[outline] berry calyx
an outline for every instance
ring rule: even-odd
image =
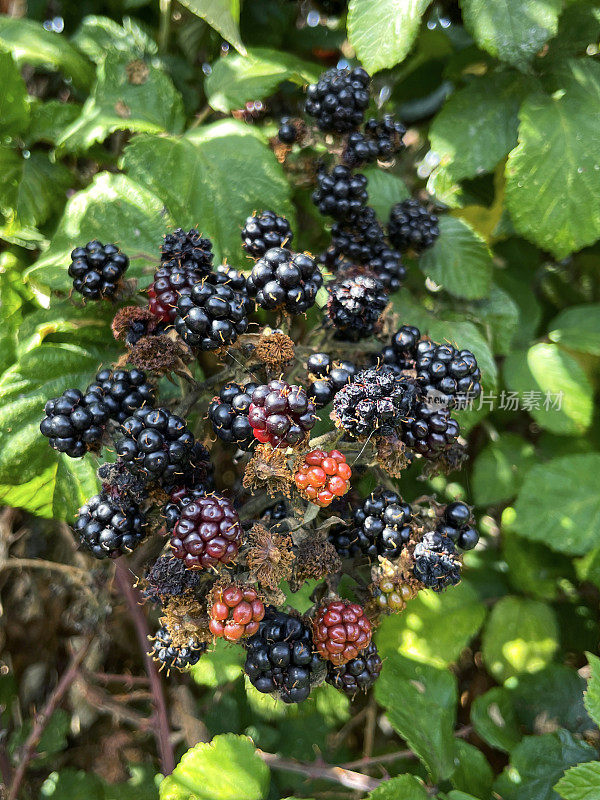
[[[345,663],[357,657],[359,653],[367,647],[371,640],[372,632],[371,624],[364,614],[364,609],[359,605],[346,600],[337,600],[320,607],[313,624],[313,637],[315,648],[321,657],[337,666]]]
[[[219,588],[216,593],[216,597],[209,609],[209,629],[214,636],[234,642],[244,637],[252,636],[258,632],[260,621],[265,617],[265,607],[263,603],[258,597],[256,590],[250,587],[242,587],[235,585],[231,585],[224,588]]]
[[[315,449],[305,455],[303,462],[294,476],[296,486],[302,497],[321,507],[326,507],[337,497],[342,496],[347,493],[350,487],[351,468],[347,463],[344,455],[337,450],[327,452]]]

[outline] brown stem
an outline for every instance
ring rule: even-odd
[[[13,774],[11,762],[4,744],[0,744],[0,771],[2,775],[2,784],[0,784],[4,790],[11,784]]]
[[[32,729],[23,747],[20,761],[15,771],[6,800],[16,800],[29,763],[32,759],[41,737],[52,715],[78,674],[78,670],[91,644],[91,637],[84,644],[72,657],[68,668],[63,674],[40,714],[36,715]]]
[[[99,672],[89,671],[85,670],[85,677],[97,682],[106,684],[115,683],[122,683],[127,686],[142,685],[146,685],[150,682],[147,676],[136,676],[125,674],[118,674]]]
[[[341,767],[316,762],[310,763],[299,762],[292,759],[283,758],[275,754],[257,750],[258,754],[269,767],[300,774],[307,778],[327,780],[340,784],[346,787],[364,792],[371,791],[377,787],[382,781]]]
[[[155,707],[155,718],[156,724],[153,728],[161,765],[161,770],[164,775],[168,775],[173,772],[175,765],[174,754],[170,739],[170,730],[167,710],[162,682],[155,663],[148,653],[149,645],[149,631],[146,617],[140,605],[141,599],[138,591],[133,587],[127,567],[118,559],[115,563],[115,580],[125,600],[134,624],[149,680]]]

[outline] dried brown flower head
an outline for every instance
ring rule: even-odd
[[[393,478],[400,478],[404,469],[411,464],[408,455],[407,457],[406,445],[396,436],[378,439],[375,444],[376,448],[376,458],[377,462],[382,469]]]
[[[293,341],[285,334],[282,331],[265,328],[257,342],[253,355],[259,361],[265,364],[271,369],[276,371],[280,370],[293,361],[295,352]]]
[[[208,615],[203,607],[196,600],[185,597],[180,598],[170,598],[163,607],[163,615],[160,619],[160,623],[167,629],[175,647],[186,647],[191,637],[200,642],[208,642],[213,640],[208,627],[209,621]]]
[[[159,336],[145,336],[141,337],[122,359],[123,363],[129,363],[138,368],[150,371],[158,375],[174,372],[185,376],[190,374],[186,364],[190,359],[190,351],[183,343],[166,335]]]
[[[138,306],[126,306],[118,311],[113,320],[111,327],[114,338],[118,340],[128,341],[130,336],[138,330],[143,334],[148,335],[153,333],[157,326],[158,320],[147,307],[143,308]]]
[[[282,580],[288,580],[292,573],[292,566],[294,559],[292,537],[286,533],[279,533],[272,529],[268,529],[259,524],[255,524],[248,533],[248,541],[249,545],[246,555],[247,566],[262,586],[275,591]]]
[[[254,489],[264,488],[270,496],[275,497],[280,493],[290,498],[290,490],[293,480],[293,474],[288,466],[286,454],[281,450],[272,448],[268,443],[257,446],[254,456],[247,462],[243,480],[243,486],[248,489]]]
[[[341,569],[342,563],[340,558],[332,544],[325,538],[317,538],[307,537],[297,547],[293,578],[290,584],[293,591],[297,591],[306,580],[315,579],[315,580],[333,575]]]

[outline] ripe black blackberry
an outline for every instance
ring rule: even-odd
[[[290,117],[283,117],[280,121],[278,132],[278,138],[282,143],[290,145],[298,141],[299,133],[297,126],[295,125]]]
[[[418,343],[421,337],[419,329],[414,326],[404,325],[393,335],[391,342],[391,346],[395,355],[395,362],[403,369],[410,369],[414,364],[416,357]]]
[[[172,482],[163,481],[162,486],[166,493],[172,498],[181,493],[193,489],[200,489],[206,492],[214,490],[214,468],[210,458],[210,453],[201,442],[195,441],[188,458],[182,465],[181,470],[174,475]]]
[[[406,277],[406,268],[402,262],[401,254],[396,251],[388,248],[382,248],[378,253],[367,262],[366,267],[383,285],[388,292],[395,292],[400,289]]]
[[[166,669],[168,674],[171,668],[183,672],[197,663],[202,655],[207,649],[207,643],[190,638],[186,647],[178,647],[173,644],[171,636],[166,627],[160,627],[154,637],[148,637],[152,643],[150,654],[155,662],[159,664],[159,670]]]
[[[307,375],[312,379],[307,388],[307,393],[317,408],[322,408],[329,404],[337,392],[353,378],[357,371],[355,365],[349,361],[332,361],[328,355],[324,353],[311,354],[307,361]]]
[[[174,321],[175,330],[190,347],[201,351],[214,350],[234,343],[241,334],[245,332],[248,326],[248,321],[244,298],[225,283],[219,283],[210,276],[193,285],[189,295],[180,296]]]
[[[272,506],[266,509],[262,514],[262,518],[269,522],[277,523],[285,519],[288,515],[286,505],[284,501],[279,501]]]
[[[312,685],[325,675],[325,665],[313,651],[311,631],[298,619],[282,612],[268,609],[265,618],[260,624],[259,632],[250,638],[245,645],[247,656],[244,669],[254,687],[261,693],[276,694],[284,703],[298,703],[308,698]]]
[[[459,584],[461,575],[461,562],[451,539],[437,531],[430,531],[424,535],[422,540],[415,545],[413,556],[414,561],[413,572],[416,578],[427,587],[439,593],[449,586]]]
[[[329,318],[337,330],[339,336],[351,341],[357,341],[374,333],[378,321],[388,302],[388,296],[382,283],[377,279],[369,275],[358,275],[333,282],[328,287],[329,296],[327,308]]]
[[[351,544],[349,551],[350,556],[361,554],[374,558],[381,555],[389,559],[398,557],[404,545],[408,542],[411,532],[412,509],[396,492],[379,488],[365,499],[360,507],[355,510],[354,514]]]
[[[332,68],[321,75],[317,83],[308,86],[305,110],[308,115],[314,118],[320,130],[325,132],[344,133],[355,129],[363,123],[365,111],[369,103],[370,76],[363,68],[345,69]]]
[[[402,253],[412,249],[417,254],[430,247],[439,236],[438,217],[430,213],[416,200],[411,198],[396,204],[392,207],[388,223],[388,235],[393,246]]]
[[[293,314],[299,314],[305,312],[314,304],[318,290],[322,286],[323,278],[314,260],[306,254],[292,252],[285,248],[270,248],[254,266],[247,280],[248,291],[253,296],[260,307],[269,310],[284,309]]]
[[[77,247],[71,253],[71,263],[67,272],[73,280],[73,288],[87,300],[112,299],[117,293],[122,277],[129,265],[129,258],[114,244],[103,245],[98,240],[92,240],[83,247]]]
[[[78,389],[67,389],[61,396],[47,401],[45,405],[45,415],[40,424],[40,432],[48,438],[51,448],[75,458],[82,457],[88,450],[98,450],[109,416],[109,407],[95,395],[84,396]]]
[[[341,165],[333,166],[331,173],[327,172],[324,168],[319,170],[317,177],[317,188],[312,195],[312,199],[322,215],[330,216],[341,222],[348,222],[356,218],[367,202],[368,196],[366,189],[367,183],[367,177],[360,173],[353,174],[348,167]]]
[[[224,442],[236,444],[241,450],[248,450],[255,441],[252,427],[248,420],[249,407],[252,401],[252,393],[258,384],[250,383],[243,386],[234,382],[229,382],[222,387],[218,396],[213,399],[208,408],[208,414],[214,432]]]
[[[459,350],[448,344],[438,344],[427,339],[421,339],[416,346],[416,361],[417,377],[424,393],[440,393],[445,396],[445,402],[449,407],[453,406],[457,398],[477,398],[481,392],[481,374],[475,357],[471,351],[465,349]]]
[[[419,395],[415,382],[409,379],[396,377],[391,371],[384,369],[369,368],[358,373],[349,384],[343,387],[334,397],[333,410],[334,417],[339,425],[351,436],[363,438],[372,435],[385,437],[393,435],[402,425],[402,421],[411,418]]]
[[[378,255],[380,251],[386,247],[384,231],[378,220],[375,210],[369,206],[365,206],[360,210],[355,218],[349,223],[335,222],[332,227],[332,246],[330,258],[335,251],[337,260],[335,264],[339,265],[340,257],[344,256],[353,264],[366,264]]]
[[[456,442],[460,433],[460,428],[457,421],[450,417],[450,412],[448,408],[434,406],[422,401],[415,408],[412,417],[403,422],[401,438],[407,447],[426,458],[434,460],[438,458]]]
[[[161,480],[166,483],[172,483],[182,476],[189,466],[194,444],[194,437],[181,418],[162,408],[137,410],[121,424],[119,432],[121,438],[116,443],[116,453],[133,471],[141,474],[152,480]]]
[[[145,538],[147,522],[145,516],[138,505],[126,494],[113,497],[103,491],[87,501],[79,510],[74,526],[74,530],[80,538],[81,542],[97,559],[114,558],[133,551]]]
[[[179,266],[189,269],[194,269],[205,275],[211,268],[213,257],[211,240],[207,238],[203,238],[195,227],[186,232],[181,228],[177,228],[173,233],[165,235],[161,249],[161,263],[165,266],[172,268]]]
[[[375,644],[372,642],[361,651],[357,657],[340,666],[335,666],[329,661],[326,681],[337,689],[353,699],[359,691],[366,692],[372,687],[378,678],[382,668],[382,661]]]
[[[95,396],[99,402],[104,403],[109,410],[109,418],[115,421],[121,423],[137,409],[152,407],[155,399],[155,390],[143,371],[137,369],[127,370],[116,370],[104,369],[97,373],[95,382],[88,386],[85,396]]]
[[[479,535],[476,529],[472,525],[471,511],[467,505],[460,501],[456,501],[446,506],[444,510],[442,521],[437,529],[439,533],[450,538],[461,550],[470,550],[474,548],[479,540]]]
[[[372,118],[365,123],[363,132],[356,131],[349,134],[346,143],[342,156],[344,163],[353,168],[372,162],[377,159],[388,160],[395,154],[401,151],[405,146],[402,139],[406,132],[406,128],[392,116],[388,114],[380,120]]]
[[[241,232],[242,246],[249,254],[255,257],[262,257],[270,248],[280,248],[289,245],[294,237],[289,222],[285,217],[277,215],[274,211],[266,210],[259,213],[257,212],[247,218]]]

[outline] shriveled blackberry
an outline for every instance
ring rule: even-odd
[[[177,303],[177,309],[174,325],[176,331],[189,346],[195,349],[204,351],[217,349],[234,343],[241,334],[245,332],[248,326],[248,320],[244,299],[228,285],[219,283],[206,278],[192,287],[189,295],[181,296]]]
[[[341,665],[357,657],[359,653],[367,647],[371,640],[372,632],[372,627],[361,606],[346,600],[335,600],[320,607],[313,622],[313,640],[315,648],[321,657],[337,666]]]
[[[190,465],[190,458],[194,444],[194,437],[181,418],[162,408],[154,409],[150,408],[137,410],[120,425],[120,438],[116,445],[116,453],[133,471],[141,473],[151,480],[161,480],[167,483],[173,483]]]
[[[243,530],[237,513],[230,500],[220,495],[213,493],[193,499],[182,507],[180,516],[175,525],[171,541],[173,555],[182,560],[188,569],[212,568],[220,564],[224,565],[232,562],[237,555],[243,534]]]
[[[363,554],[372,558],[382,555],[389,559],[398,557],[404,545],[408,542],[411,532],[412,511],[410,505],[404,502],[401,496],[392,491],[380,488],[365,499],[360,507],[354,511],[354,525],[351,531],[351,543],[348,549],[350,556]]]
[[[445,396],[445,403],[451,408],[457,398],[477,398],[481,392],[481,374],[475,357],[471,351],[465,349],[459,350],[448,344],[438,344],[427,339],[421,339],[416,346],[416,361],[417,377],[424,393],[440,393]]]
[[[145,593],[147,597],[158,600],[160,602],[168,598],[177,597],[198,592],[205,581],[204,574],[191,570],[186,569],[185,564],[179,559],[169,555],[163,555],[158,558],[146,573],[144,581],[146,585]]]
[[[278,132],[278,138],[282,143],[290,145],[295,143],[299,137],[297,128],[290,117],[283,117],[280,121]]]
[[[73,288],[87,300],[112,299],[117,293],[122,277],[129,265],[129,258],[114,244],[103,245],[98,240],[92,240],[83,247],[77,247],[71,253],[71,263],[67,272],[73,280]]]
[[[191,637],[186,647],[178,647],[173,644],[171,635],[166,627],[160,627],[154,637],[149,637],[152,643],[150,655],[159,665],[160,670],[167,669],[167,675],[172,668],[182,672],[186,671],[189,667],[195,665],[206,651],[208,646],[206,642],[199,642]]]
[[[393,246],[401,252],[409,250],[419,253],[430,247],[439,236],[438,217],[430,213],[416,200],[411,198],[396,204],[392,207],[388,223],[388,235]]]
[[[479,540],[479,534],[472,524],[471,511],[467,505],[460,501],[456,501],[446,506],[443,515],[443,520],[437,528],[438,532],[449,538],[462,550],[471,550],[476,546]]]
[[[352,264],[367,264],[375,258],[386,247],[384,231],[373,208],[369,206],[364,206],[350,223],[334,223],[331,234],[332,238],[332,247],[336,250],[338,255],[346,256]]]
[[[312,199],[322,215],[330,216],[341,222],[348,222],[356,218],[368,201],[367,187],[367,177],[360,173],[352,173],[350,169],[342,165],[333,166],[331,173],[322,168],[317,175],[317,188],[312,195]]]
[[[460,428],[456,420],[450,417],[450,411],[446,408],[441,408],[422,402],[416,406],[412,418],[404,422],[401,438],[410,449],[429,459],[436,459],[456,441],[460,433]]]
[[[321,273],[313,258],[305,254],[292,252],[285,248],[276,247],[269,249],[253,268],[247,280],[248,291],[253,296],[260,307],[269,310],[284,309],[293,314],[299,314],[305,312],[314,304],[318,290],[324,282]]]
[[[90,384],[85,392],[87,396],[97,396],[98,402],[102,402],[109,408],[109,417],[120,424],[138,408],[148,408],[153,406],[155,398],[155,390],[143,371],[135,369],[131,370],[116,370],[104,369],[97,373],[95,383]]]
[[[308,115],[314,118],[320,130],[325,132],[344,133],[354,130],[362,124],[365,111],[369,103],[370,77],[364,69],[358,67],[353,69],[342,69],[332,68],[321,75],[317,83],[308,86],[305,104],[305,110]]]
[[[84,396],[78,389],[67,389],[61,396],[47,401],[45,405],[45,415],[40,424],[40,432],[48,438],[51,448],[75,458],[81,457],[89,450],[98,450],[109,416],[109,407],[95,395]]]
[[[243,248],[251,255],[255,257],[262,257],[270,248],[280,248],[288,245],[292,242],[293,234],[289,222],[285,217],[277,215],[274,211],[267,210],[260,213],[256,212],[247,218],[241,233]]]
[[[424,535],[422,540],[415,546],[413,555],[414,561],[413,572],[416,578],[428,588],[432,589],[436,592],[442,592],[447,586],[455,585],[460,582],[461,563],[451,539],[436,531],[430,531]]]
[[[388,248],[382,248],[378,253],[367,262],[366,267],[383,285],[387,292],[395,292],[400,289],[406,277],[406,268],[402,262],[401,254],[396,251]]]
[[[374,333],[379,319],[388,302],[388,296],[382,283],[377,279],[368,275],[358,275],[333,282],[328,288],[329,296],[327,308],[329,318],[337,330],[339,335],[351,341],[357,341]]]
[[[328,666],[328,672],[326,681],[340,691],[352,698],[360,691],[366,692],[372,687],[378,678],[382,668],[382,661],[375,644],[372,642],[361,651],[357,657],[340,666],[335,666],[330,662]]]
[[[388,114],[380,120],[371,117],[365,124],[362,132],[358,131],[349,133],[342,156],[344,163],[351,167],[357,167],[380,159],[384,161],[389,159],[395,154],[401,151],[405,146],[402,140],[407,128]]]
[[[290,385],[284,381],[274,380],[265,385],[261,385],[254,389],[248,417],[256,439],[263,443],[270,443],[273,447],[284,446],[296,446],[305,440],[309,431],[313,428],[316,422],[315,407],[302,387],[295,385]]]
[[[138,504],[134,502],[125,494],[118,497],[112,497],[103,491],[88,500],[79,510],[74,526],[74,530],[81,542],[97,559],[114,558],[133,551],[145,538],[147,521]]]
[[[339,425],[352,436],[361,438],[372,435],[379,436],[390,436],[401,427],[402,421],[411,418],[418,398],[418,389],[414,381],[404,378],[397,378],[390,370],[370,368],[360,372],[335,395],[333,407],[334,417]]]
[[[308,698],[312,687],[325,673],[325,665],[313,651],[311,631],[298,619],[282,612],[268,609],[265,617],[260,624],[259,632],[250,638],[246,644],[247,655],[244,670],[253,686],[261,693],[276,694],[284,703],[298,703]]]
[[[255,441],[252,427],[248,419],[249,408],[252,401],[252,393],[258,384],[250,383],[243,386],[234,382],[229,382],[222,387],[218,396],[213,399],[208,408],[208,415],[215,433],[219,438],[228,443],[236,444],[240,449],[247,450]]]

